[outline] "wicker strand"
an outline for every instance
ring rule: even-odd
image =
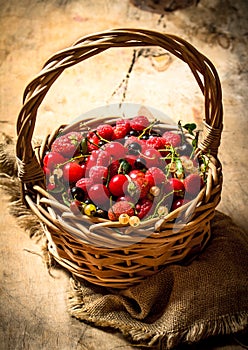
[[[17,157],[16,158],[17,167],[18,171],[18,176],[21,180],[23,183],[38,182],[44,182],[44,173],[41,168],[35,156],[27,163],[26,163],[21,160]]]
[[[215,156],[217,155],[220,144],[222,129],[213,128],[213,127],[204,122],[203,134],[203,138],[201,142],[198,147],[201,150],[205,153],[209,153]]]

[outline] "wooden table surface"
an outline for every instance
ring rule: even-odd
[[[23,91],[28,82],[33,79],[47,59],[56,52],[67,47],[84,35],[113,28],[126,27],[142,27],[179,35],[193,44],[213,62],[219,73],[223,90],[224,116],[224,127],[219,155],[223,166],[224,180],[222,199],[218,209],[231,216],[237,224],[246,230],[248,223],[246,206],[248,193],[247,162],[247,48],[247,1],[237,0],[234,5],[231,1],[211,0],[201,0],[198,5],[173,12],[165,12],[160,4],[149,7],[152,1],[76,0],[0,0],[1,7],[0,16],[1,33],[0,38],[0,83],[1,89],[0,118],[1,132],[16,140],[15,122],[21,105]],[[18,224],[17,220],[10,215],[7,208],[9,199],[7,194],[1,189],[0,213],[1,231],[0,264],[1,268],[0,331],[0,349],[6,350],[23,349],[97,350],[134,349],[118,332],[97,329],[70,317],[67,311],[67,293],[69,286],[69,275],[59,269],[53,271],[53,276],[49,275],[40,255],[40,246]],[[39,109],[36,130],[37,136],[42,137],[59,125],[70,122],[83,113],[110,102],[115,104],[123,97],[123,89],[116,89],[129,69],[133,53],[131,49],[120,49],[119,53],[110,51],[67,70],[54,84]],[[161,55],[161,51],[142,51],[131,73],[126,92],[126,102],[133,102],[155,107],[171,117],[175,122],[179,120],[200,122],[203,114],[203,101],[200,91],[187,67],[170,55]],[[223,349],[224,344],[207,344],[205,349]],[[225,350],[242,349],[232,341],[226,345]]]

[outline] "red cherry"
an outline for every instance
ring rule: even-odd
[[[182,181],[176,178],[172,178],[169,180],[169,184],[171,185],[173,191],[176,196],[180,196],[180,197],[184,195],[185,189],[184,185]]]
[[[72,161],[64,165],[63,170],[63,176],[65,181],[69,181],[71,183],[76,182],[83,177],[83,173],[84,171],[81,166],[77,163]]]
[[[100,207],[103,209],[105,209],[109,207],[109,201],[110,193],[108,189],[105,185],[101,184],[93,184],[95,185],[91,186],[88,192],[88,195],[91,200],[95,205]]]
[[[128,180],[126,176],[122,174],[116,174],[118,175],[114,175],[111,179],[108,186],[109,190],[113,195],[118,197],[123,195],[125,194],[124,187]]]
[[[83,170],[83,174],[82,177],[85,177],[86,169],[86,163],[84,163],[80,164],[80,165]]]
[[[144,151],[143,155],[146,161],[146,164],[147,168],[155,167],[159,167],[161,163],[161,155],[159,151],[153,148],[149,148]]]
[[[175,210],[185,204],[189,202],[189,200],[181,198],[176,198],[173,202],[172,204],[171,211]]]
[[[132,168],[134,168],[136,159],[137,159],[137,156],[135,155],[127,155],[126,157],[125,155],[125,160],[130,164]]]
[[[51,170],[55,168],[56,166],[56,165],[64,163],[66,160],[60,153],[56,152],[50,152],[46,154],[43,160],[44,167],[45,167]]]
[[[124,157],[126,153],[126,149],[125,148],[122,144],[118,142],[113,141],[111,142],[106,144],[104,149],[108,154],[116,159],[119,159]]]

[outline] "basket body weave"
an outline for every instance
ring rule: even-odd
[[[179,262],[201,251],[209,240],[211,234],[210,221],[213,217],[215,209],[220,200],[222,181],[222,174],[221,165],[217,157],[222,129],[222,104],[221,87],[216,69],[211,62],[191,45],[182,39],[175,36],[147,30],[131,29],[117,29],[83,37],[70,47],[54,55],[47,61],[42,70],[25,89],[23,104],[17,120],[17,138],[16,153],[23,200],[34,212],[39,217],[47,238],[49,251],[58,263],[74,274],[91,282],[100,285],[113,288],[126,288],[141,281],[148,276],[157,272],[167,264]],[[32,140],[38,109],[51,86],[64,70],[88,58],[113,47],[138,47],[141,46],[160,46],[188,64],[204,96],[205,102],[204,130],[202,140],[198,146],[198,151],[211,157],[206,184],[195,199],[170,213],[162,219],[156,218],[143,223],[137,228],[127,228],[124,235],[113,230],[114,223],[109,222],[95,222],[91,219],[82,219],[75,218],[68,207],[57,202],[46,192],[44,173],[42,169],[42,158],[56,136],[56,132],[52,135],[48,135],[40,147],[33,148]],[[86,123],[88,127],[95,128],[98,121],[89,119]],[[65,127],[60,126],[57,132]]]

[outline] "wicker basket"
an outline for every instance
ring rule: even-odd
[[[95,284],[113,288],[126,288],[141,281],[148,276],[155,273],[167,264],[179,262],[204,248],[210,237],[210,221],[213,217],[215,209],[220,200],[222,181],[222,171],[217,155],[222,129],[222,99],[220,82],[215,68],[211,62],[191,45],[179,37],[148,30],[130,29],[117,29],[83,37],[72,46],[56,54],[47,61],[39,75],[26,87],[24,94],[24,102],[17,121],[17,137],[16,153],[23,200],[30,207],[40,220],[48,240],[48,247],[49,251],[58,263],[77,276]],[[115,232],[112,221],[107,221],[103,223],[91,222],[91,219],[79,219],[74,217],[68,208],[49,196],[45,188],[45,181],[41,162],[44,152],[48,149],[56,134],[49,135],[40,147],[34,147],[32,140],[38,109],[51,86],[65,69],[101,52],[113,47],[137,47],[139,46],[159,46],[185,62],[190,68],[205,98],[205,109],[203,138],[198,147],[198,151],[211,155],[207,180],[206,184],[195,199],[170,213],[162,219],[153,219],[143,223],[137,228],[128,228],[125,235]],[[140,241],[132,241],[133,237],[138,234],[142,237],[142,232],[147,233]],[[89,120],[88,125],[92,127],[96,121]],[[106,242],[112,242],[107,248]]]

